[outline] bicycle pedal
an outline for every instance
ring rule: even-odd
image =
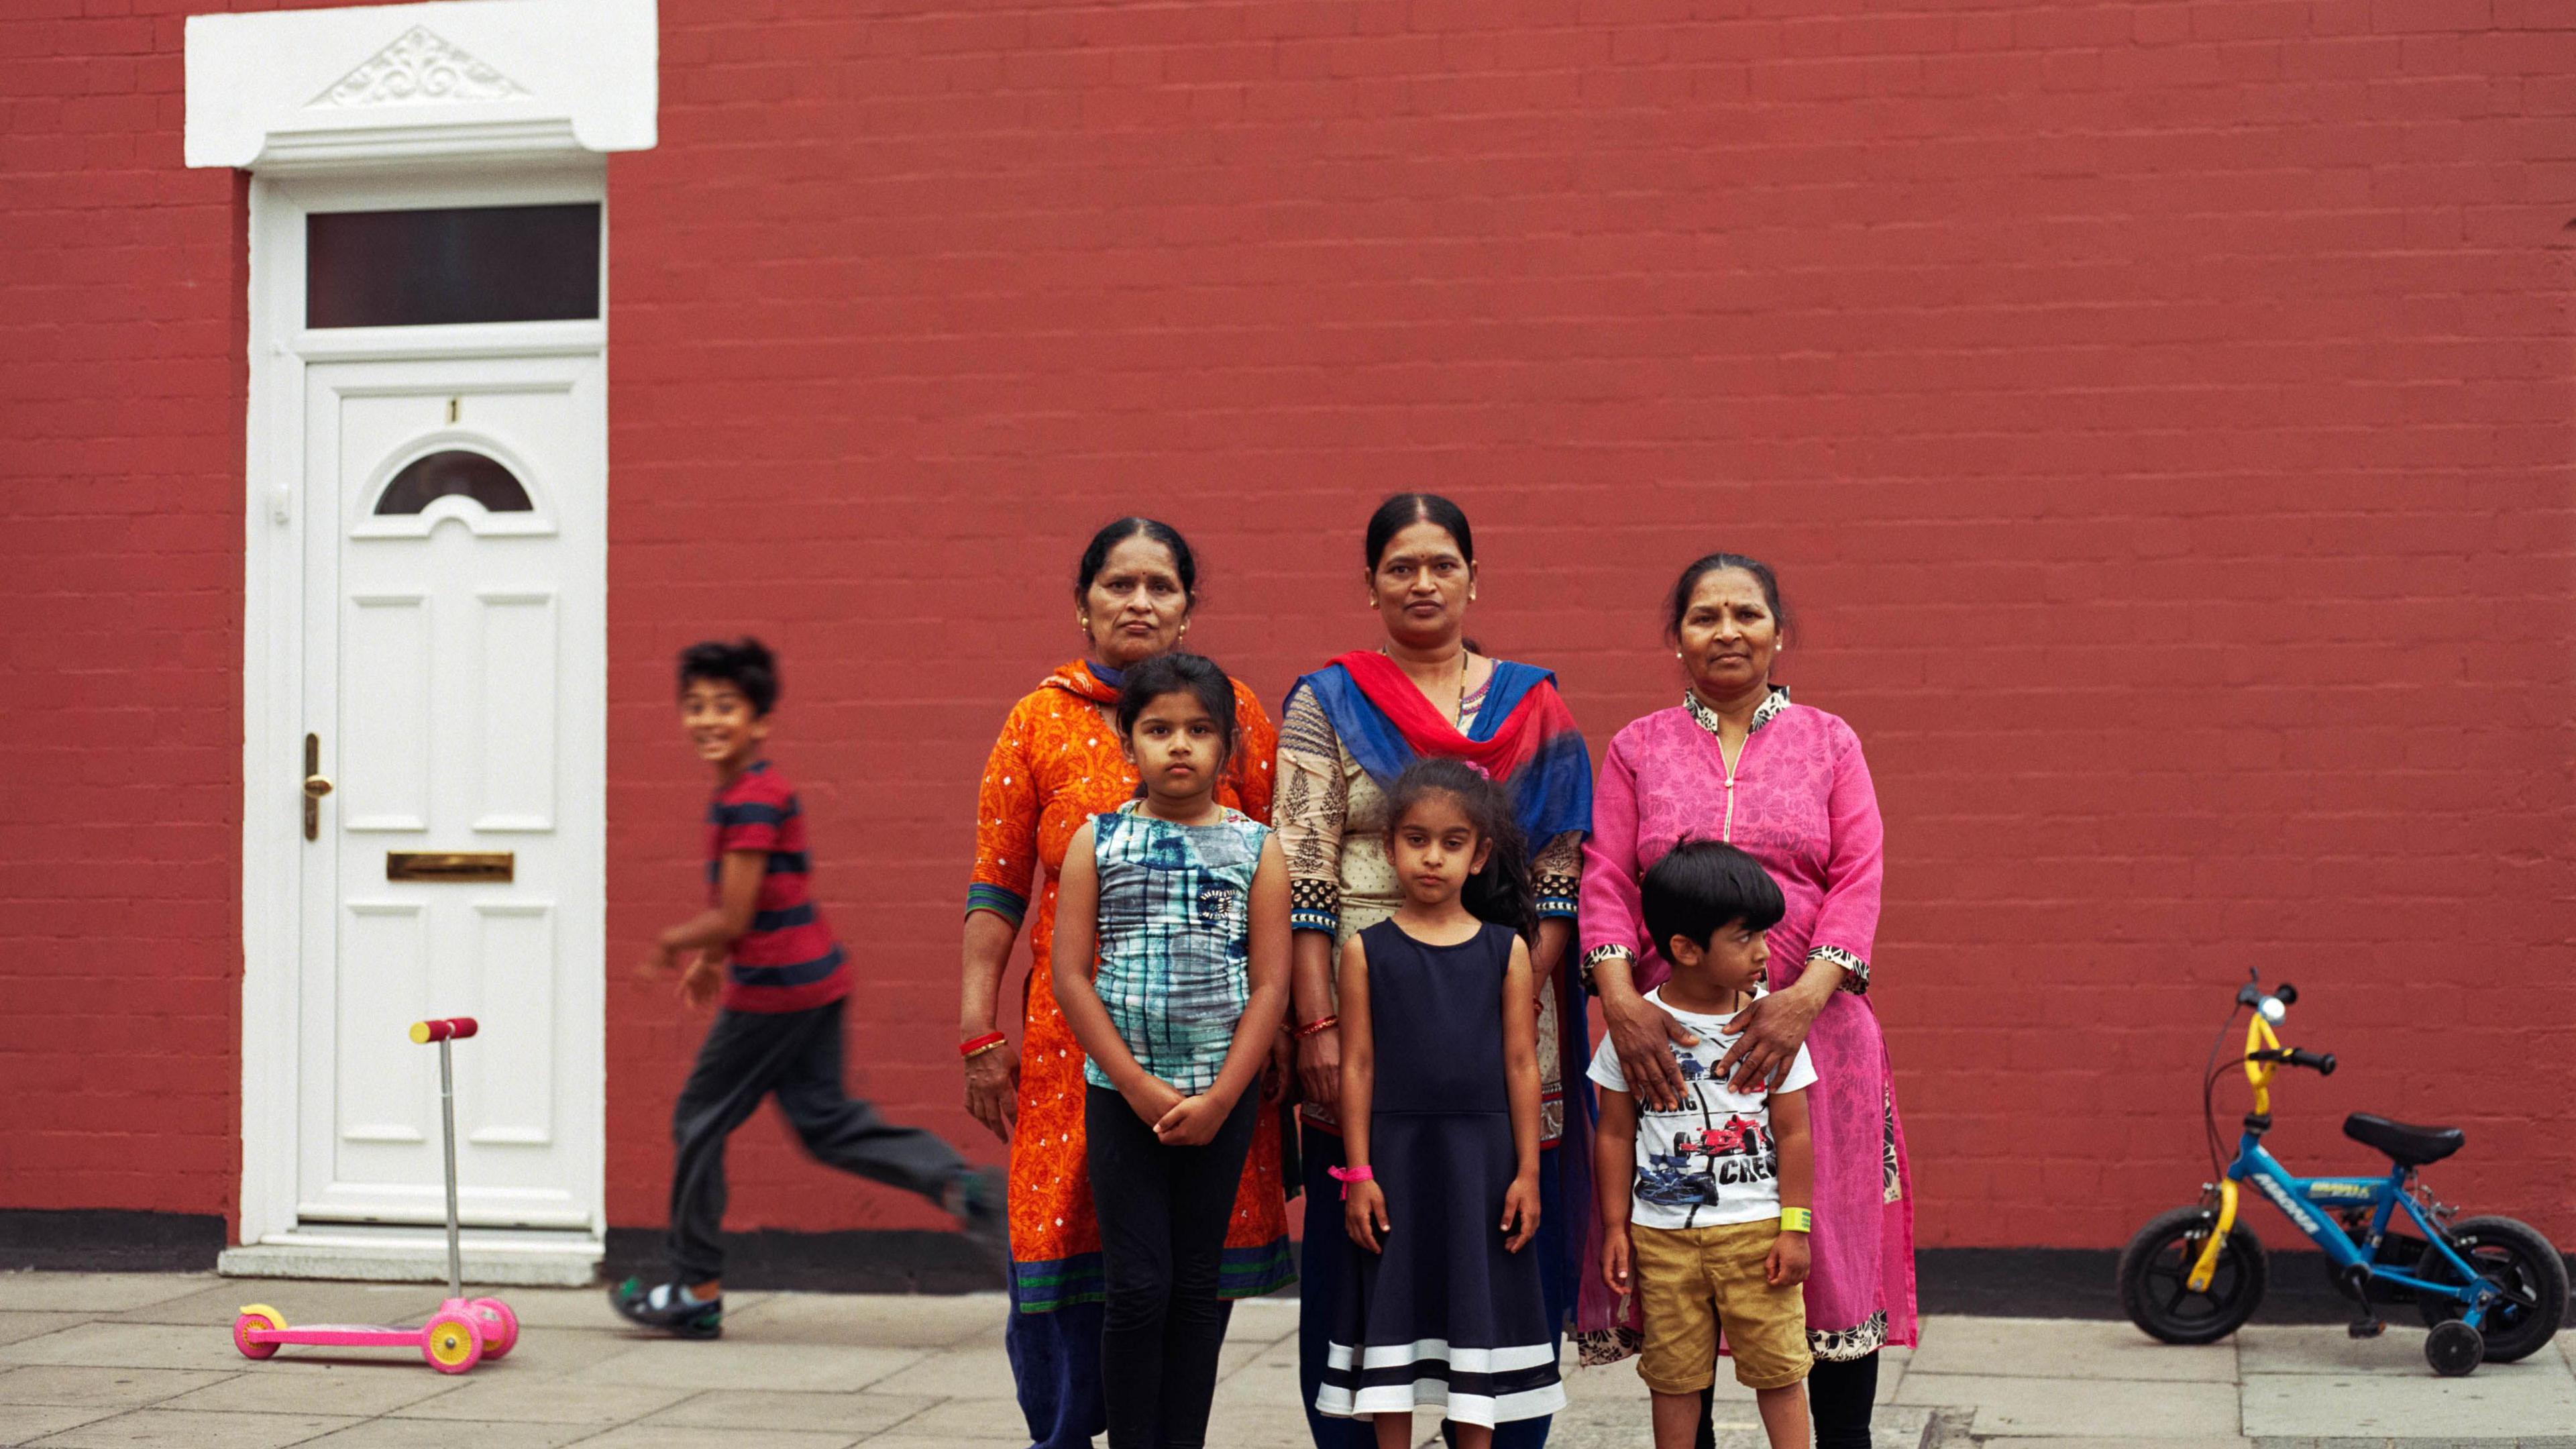
[[[2384,1319],[2373,1317],[2355,1320],[2347,1325],[2348,1337],[2355,1340],[2371,1339],[2380,1336],[2386,1329],[2387,1325]]]

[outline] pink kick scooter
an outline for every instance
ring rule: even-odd
[[[417,1347],[427,1364],[443,1374],[463,1374],[485,1358],[500,1359],[514,1347],[519,1333],[518,1319],[508,1306],[496,1298],[465,1299],[462,1293],[451,1052],[450,1041],[475,1036],[478,1027],[472,1017],[416,1022],[409,1030],[414,1043],[436,1043],[439,1047],[442,1119],[445,1142],[445,1190],[449,1296],[420,1329],[364,1325],[316,1325],[291,1329],[276,1309],[260,1303],[243,1307],[233,1325],[234,1345],[249,1359],[268,1359],[284,1344],[369,1347]]]

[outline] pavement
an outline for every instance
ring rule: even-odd
[[[1026,1449],[1001,1340],[1001,1297],[730,1294],[724,1340],[678,1342],[631,1331],[594,1290],[500,1289],[524,1325],[516,1351],[459,1377],[435,1374],[412,1352],[287,1347],[271,1361],[248,1362],[233,1349],[228,1326],[240,1305],[265,1301],[294,1322],[421,1322],[443,1294],[423,1286],[223,1278],[196,1274],[0,1273],[0,1444],[72,1449],[168,1445],[199,1449],[463,1449],[666,1449],[709,1444],[731,1449]],[[2438,1380],[2421,1361],[2422,1330],[2394,1327],[2381,1340],[2353,1343],[2335,1326],[2255,1325],[2223,1344],[2188,1349],[2153,1344],[2122,1322],[1933,1316],[1918,1350],[1889,1350],[1881,1378],[1880,1449],[2327,1449],[2538,1446],[2576,1449],[2576,1334],[2519,1365],[2488,1365],[2466,1380]],[[1209,1442],[1225,1449],[1297,1449],[1307,1443],[1295,1387],[1294,1300],[1259,1300],[1235,1310]],[[1556,1423],[1551,1449],[1644,1449],[1647,1400],[1630,1367],[1567,1371],[1572,1406]],[[1724,1449],[1762,1445],[1750,1398],[1723,1381]]]

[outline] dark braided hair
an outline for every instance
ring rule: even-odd
[[[1445,757],[1428,757],[1410,763],[1387,790],[1389,843],[1412,809],[1432,794],[1452,797],[1469,822],[1491,847],[1484,867],[1467,878],[1461,901],[1477,918],[1510,927],[1528,942],[1535,943],[1539,922],[1527,843],[1505,789],[1472,765]]]

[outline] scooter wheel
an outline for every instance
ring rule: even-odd
[[[422,1330],[422,1353],[431,1367],[444,1374],[461,1374],[473,1368],[484,1355],[484,1337],[478,1324],[469,1316],[444,1314],[431,1320]]]
[[[519,1334],[519,1322],[513,1310],[500,1299],[487,1297],[472,1300],[470,1306],[480,1318],[485,1337],[484,1358],[497,1360],[505,1356],[516,1344]]]
[[[2433,1328],[2428,1335],[2425,1346],[2425,1358],[2437,1374],[2446,1377],[2461,1377],[2470,1374],[2485,1358],[2484,1336],[2461,1320],[2449,1320]]]
[[[255,1342],[247,1336],[254,1330],[275,1332],[286,1328],[285,1320],[275,1310],[264,1305],[249,1305],[242,1310],[233,1323],[233,1339],[236,1347],[245,1357],[255,1360],[263,1360],[273,1357],[281,1346],[274,1342]]]

